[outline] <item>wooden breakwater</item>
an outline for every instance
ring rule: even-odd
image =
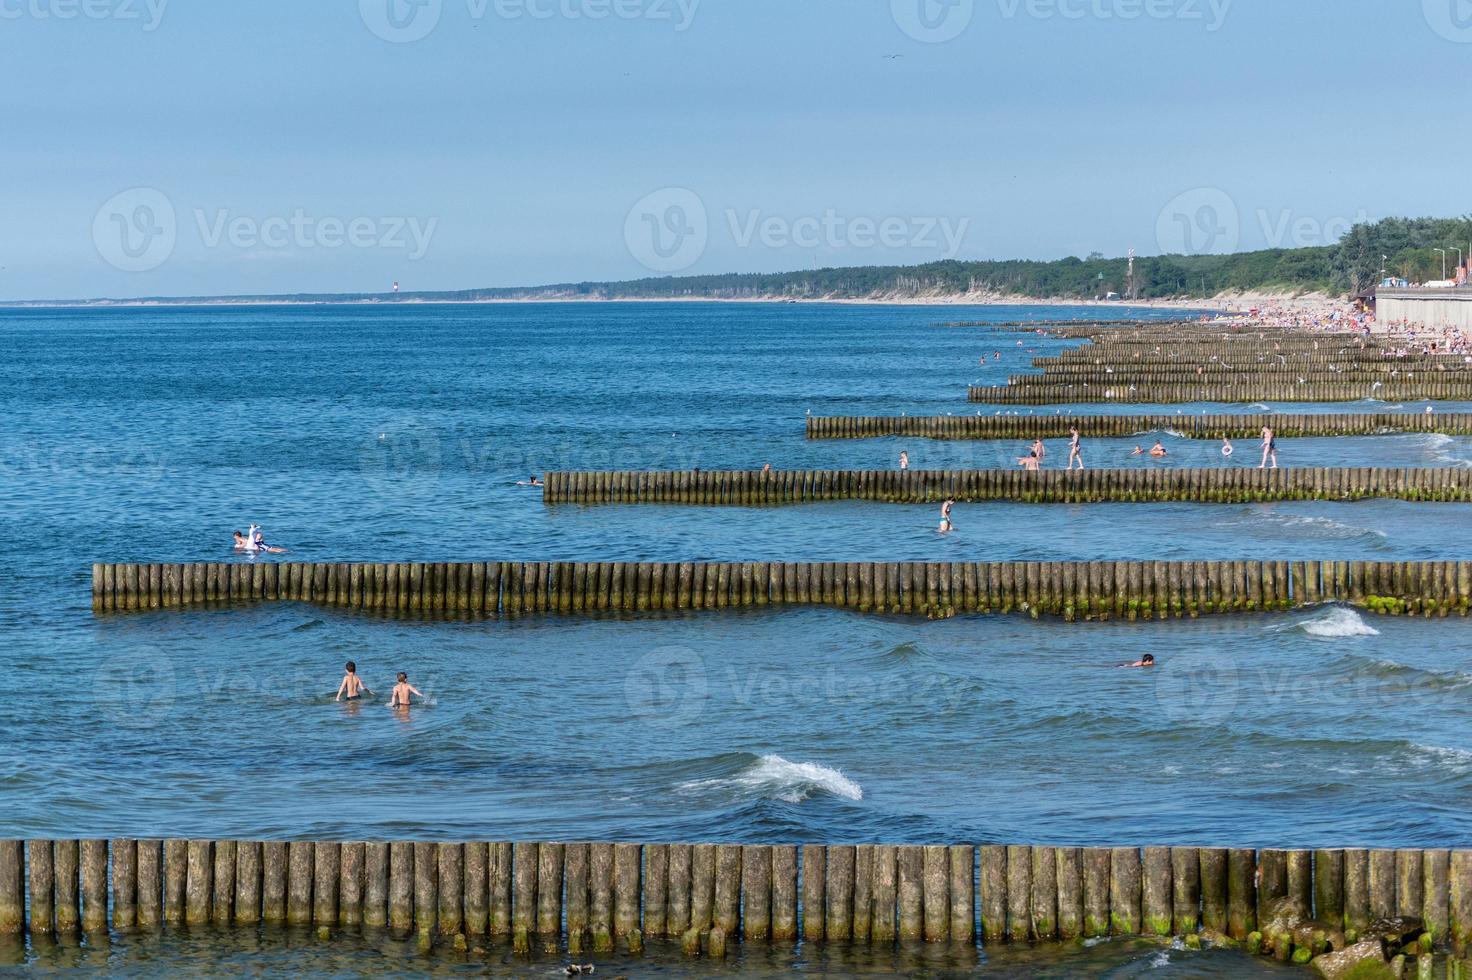
[[[1248,402],[1254,401],[1331,402],[1373,398],[1401,400],[1460,400],[1472,398],[1472,367],[1454,356],[1410,350],[1401,338],[1217,329],[1178,325],[1159,327],[1112,328],[1076,327],[1067,333],[1090,341],[1079,348],[1033,361],[1040,373],[1010,377],[1006,386],[972,386],[968,398],[975,403],[1006,404]]]
[[[293,841],[92,839],[0,841],[0,934],[103,934],[210,926],[298,926],[326,931],[383,929],[420,938],[421,945],[501,944],[520,952],[639,952],[648,939],[677,939],[689,954],[722,957],[733,943],[943,943],[996,945],[1112,936],[1213,937],[1289,958],[1295,950],[1373,932],[1376,920],[1414,916],[1421,950],[1447,949],[1462,957],[1472,948],[1472,850],[1407,850],[1132,847],[655,844],[552,842]],[[1286,904],[1336,936],[1265,935]]]
[[[1125,618],[1133,620],[1291,609],[1329,602],[1349,603],[1381,613],[1466,616],[1472,599],[1472,562],[1450,561],[1268,561],[932,562],[745,562],[741,563],[531,562],[316,564],[290,563],[97,564],[93,566],[92,597],[94,611],[151,610],[296,600],[352,610],[443,616],[595,615],[613,613],[821,606],[867,613],[929,616],[1023,612],[1072,620]]]
[[[1029,471],[1018,469],[955,470],[663,471],[559,472],[546,474],[543,495],[546,504],[661,504],[756,507],[853,500],[906,504],[935,503],[951,498],[960,503],[1005,502],[1040,503],[1168,502],[1229,503],[1305,500],[1350,501],[1381,498],[1423,502],[1472,502],[1472,469],[1450,468],[1164,468],[1148,466],[1134,469],[1047,470]],[[1244,458],[1252,459],[1254,447],[1245,447]]]
[[[854,439],[909,437],[948,440],[1024,440],[1068,437],[1075,427],[1084,438],[1125,438],[1153,432],[1165,432],[1191,439],[1254,439],[1269,425],[1280,438],[1363,436],[1408,433],[1440,434],[1454,436],[1472,435],[1472,413],[1383,412],[1379,413],[1320,414],[1302,413],[1285,414],[1013,415],[807,417],[806,434],[808,439]]]
[[[1433,375],[1384,382],[1316,381],[1301,383],[1294,377],[1279,381],[1245,376],[1241,380],[1219,382],[1188,380],[1161,382],[1137,381],[1123,372],[1094,382],[1054,380],[1045,375],[1014,379],[1014,383],[1004,386],[972,386],[967,393],[971,403],[1046,405],[1113,402],[1131,404],[1161,404],[1275,402],[1346,402],[1373,398],[1385,401],[1472,401],[1472,378],[1459,381],[1444,381]]]

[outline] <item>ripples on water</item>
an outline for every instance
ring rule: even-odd
[[[0,316],[10,356],[0,360],[0,507],[6,515],[0,659],[23,698],[0,700],[0,822],[13,833],[311,837],[400,835],[665,839],[1263,843],[1445,845],[1469,832],[1468,623],[1373,619],[1345,610],[1161,624],[1068,625],[1009,618],[917,622],[819,610],[631,620],[440,623],[382,620],[296,606],[94,618],[87,605],[91,560],[229,560],[228,531],[256,520],[298,560],[687,559],[1462,558],[1470,506],[1391,502],[1093,506],[961,505],[955,535],[936,535],[934,508],[845,503],[786,509],[548,508],[514,481],[555,468],[880,467],[906,449],[917,467],[1009,466],[1020,445],[909,440],[806,442],[805,414],[988,413],[963,401],[968,383],[997,383],[1065,342],[932,329],[936,319],[1018,318],[1020,311],[711,305],[43,312]],[[1472,465],[1472,439],[1396,437],[1282,441],[1284,465]],[[400,668],[436,701],[400,720],[377,704],[333,705],[343,660],[352,658],[380,693]],[[1166,437],[1167,461],[1129,458],[1137,439],[1086,441],[1091,466],[1223,465],[1216,444]],[[1149,651],[1162,662],[1152,673],[1110,669]],[[1151,411],[1151,406],[1084,406],[1083,411]]]
[[[671,944],[650,940],[644,956],[581,956],[580,961],[596,959],[597,976],[684,977],[740,976],[761,979],[793,976],[830,977],[915,975],[941,978],[980,975],[998,978],[1070,978],[1079,976],[1224,978],[1281,976],[1286,971],[1260,959],[1229,951],[1191,951],[1146,940],[1113,940],[1077,946],[1005,947],[983,952],[952,946],[905,946],[895,950],[835,946],[803,947],[732,944],[726,961],[690,960]],[[30,950],[0,942],[0,968],[23,962],[48,970],[102,970],[204,976],[304,974],[315,977],[350,977],[385,972],[435,976],[466,975],[562,977],[566,959],[548,956],[513,957],[503,947],[459,953],[443,948],[421,954],[413,944],[371,931],[363,936],[347,931],[324,943],[308,931],[271,929],[174,931],[160,937],[118,936],[111,944],[78,946],[39,940]]]

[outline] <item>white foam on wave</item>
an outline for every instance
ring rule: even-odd
[[[1388,537],[1384,532],[1371,528],[1345,523],[1321,516],[1264,512],[1237,519],[1223,522],[1225,527],[1245,527],[1255,531],[1271,533],[1274,537],[1278,536],[1275,529],[1301,533],[1314,537],[1332,539],[1347,539],[1369,537],[1385,541]]]
[[[1466,750],[1412,743],[1413,750],[1425,760],[1423,764],[1429,764],[1461,771],[1467,771],[1472,768],[1472,753]]]
[[[706,790],[716,788],[734,789],[744,794],[795,804],[802,802],[818,792],[854,801],[863,800],[863,788],[838,770],[815,763],[790,761],[774,753],[761,757],[747,768],[732,776],[692,781],[680,785],[680,790]]]
[[[1370,626],[1356,611],[1343,607],[1334,607],[1313,618],[1297,624],[1298,628],[1310,636],[1334,639],[1352,637],[1379,636],[1379,631]]]

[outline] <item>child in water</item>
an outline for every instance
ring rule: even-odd
[[[1150,654],[1145,654],[1141,660],[1131,663],[1117,665],[1121,668],[1150,668],[1156,665],[1154,656]]]
[[[335,700],[340,701],[346,699],[351,701],[359,699],[363,693],[373,695],[372,691],[368,689],[356,672],[356,665],[354,661],[348,661],[345,666],[346,673],[340,685]]]
[[[393,708],[408,708],[411,703],[411,695],[417,695],[423,700],[425,696],[418,690],[408,683],[406,672],[397,672],[397,682],[393,689],[389,706]]]

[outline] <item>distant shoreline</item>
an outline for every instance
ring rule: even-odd
[[[222,298],[208,297],[152,299],[25,301],[0,301],[0,310],[51,309],[135,309],[220,307],[224,308],[334,306],[450,306],[633,303],[710,303],[778,305],[945,306],[1140,308],[1206,312],[1222,312],[1244,304],[1297,305],[1304,300],[1292,297],[1219,297],[1203,300],[1092,300],[964,294],[913,297],[824,297],[798,298],[778,296],[732,297],[706,296],[661,297],[536,295],[469,299],[443,299],[424,297],[389,298],[368,296],[335,299],[253,298]],[[1330,302],[1326,296],[1303,297],[1318,306]]]

